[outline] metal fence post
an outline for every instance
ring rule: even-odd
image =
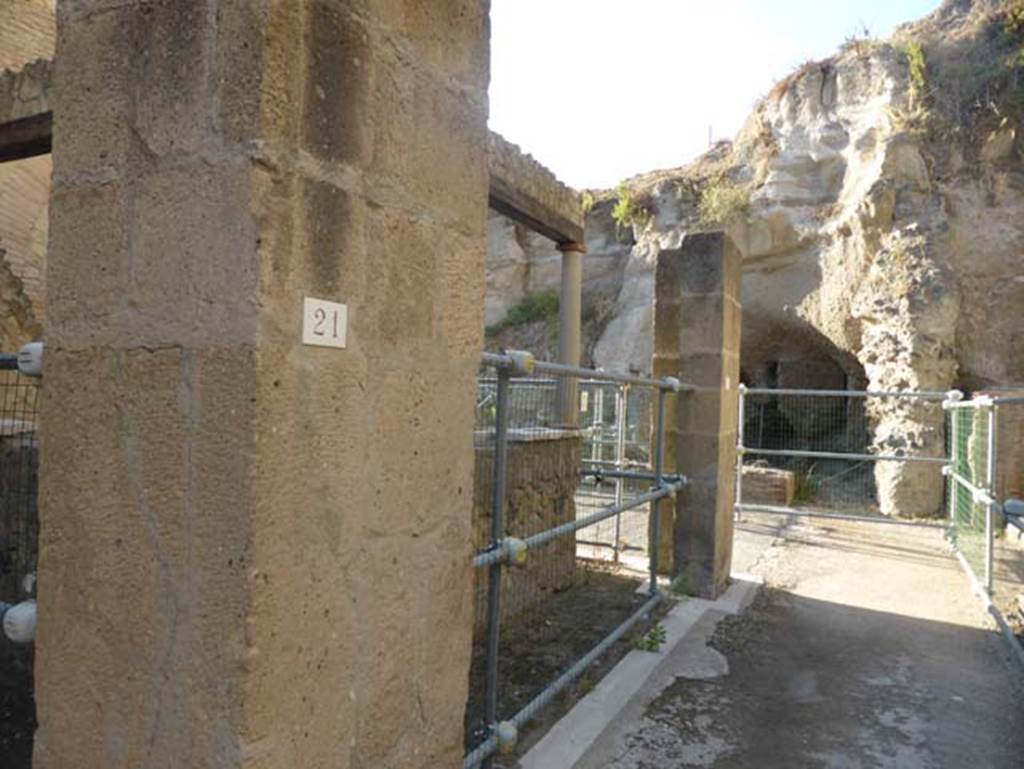
[[[985,591],[991,596],[993,588],[994,552],[994,506],[996,497],[995,482],[996,424],[996,404],[991,404],[988,409],[987,426],[986,467],[986,489],[989,499],[986,503],[985,534],[986,541],[985,552]]]
[[[511,372],[507,366],[499,366],[497,372],[495,424],[495,444],[491,514],[491,548],[498,548],[504,536],[504,509],[506,489],[508,406]],[[497,723],[498,671],[499,654],[501,585],[503,562],[499,561],[489,566],[488,583],[486,668],[485,689],[485,718],[488,728],[493,731]],[[489,757],[483,764],[489,768],[491,761]]]
[[[744,445],[745,400],[746,386],[741,383],[738,387],[738,411],[736,461],[736,469],[734,511],[734,520],[741,521],[743,455]]]
[[[626,411],[628,407],[628,395],[630,386],[626,384],[617,384],[616,389],[616,443],[615,452],[616,468],[620,473],[626,470],[625,457],[625,451]],[[621,515],[615,517],[615,538],[613,544],[614,563],[619,563],[620,557]],[[619,476],[615,481],[616,486],[615,499],[615,505],[622,505],[625,479]]]
[[[654,463],[655,487],[660,490],[663,485],[663,469],[665,414],[665,403],[667,390],[663,387],[658,389],[657,418],[655,436]],[[650,584],[649,592],[652,597],[657,595],[658,549],[660,545],[660,517],[659,510],[661,498],[651,501],[650,541],[649,550]]]

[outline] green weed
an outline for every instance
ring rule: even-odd
[[[667,639],[667,635],[666,630],[662,624],[658,623],[644,635],[634,640],[634,648],[641,650],[653,652],[658,652]]]

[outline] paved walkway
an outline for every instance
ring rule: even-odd
[[[785,523],[782,519],[758,515],[739,525],[736,555],[737,567],[764,577],[767,587],[746,614],[725,620],[708,613],[690,636],[666,658],[663,672],[632,698],[615,726],[603,733],[577,765],[577,769],[777,768],[866,769],[1018,769],[1024,766],[1024,692],[1003,640],[994,632],[937,530],[828,521]]]

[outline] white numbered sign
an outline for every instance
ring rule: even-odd
[[[347,305],[340,303],[306,297],[304,303],[302,339],[303,344],[341,348],[346,348],[347,320]]]

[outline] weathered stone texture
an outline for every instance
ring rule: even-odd
[[[549,170],[499,135],[491,132],[489,136],[490,205],[502,214],[519,220],[556,242],[584,242],[583,219],[584,215],[580,198],[574,190],[558,181]],[[514,215],[509,208],[514,209],[527,218]]]
[[[45,58],[27,63],[18,69],[0,69],[0,123],[32,117],[52,110],[50,102],[50,94],[52,78],[52,63]]]
[[[522,431],[512,430],[507,457],[507,499],[505,511],[505,535],[524,538],[575,519],[575,493],[578,486],[582,444],[579,434],[530,436]],[[502,619],[512,619],[549,599],[556,593],[572,585],[576,575],[576,538],[571,536],[562,537],[531,553],[525,567],[503,569],[501,609]],[[485,549],[491,542],[490,534],[493,486],[493,437],[477,449],[474,482],[474,542],[478,551]],[[477,569],[476,574],[476,628],[485,627],[488,574],[486,569]]]
[[[657,376],[674,376],[697,389],[680,394],[672,423],[665,436],[670,458],[674,459],[676,471],[691,481],[676,495],[674,526],[662,528],[674,544],[673,560],[675,573],[685,573],[689,587],[702,596],[716,597],[726,586],[731,565],[739,373],[741,257],[730,239],[721,232],[685,236],[678,249],[664,249],[658,254],[655,287],[654,326],[655,353],[652,366]]]
[[[795,490],[795,472],[764,466],[744,465],[742,469],[742,486],[743,499],[745,503],[785,506],[792,506]]]
[[[348,767],[461,766],[462,724],[472,632],[472,407],[481,334],[487,186],[487,3],[354,2],[256,3],[81,1],[64,5],[58,33],[53,187],[42,477],[37,766]],[[299,345],[303,296],[349,304],[348,348],[343,351]]]

